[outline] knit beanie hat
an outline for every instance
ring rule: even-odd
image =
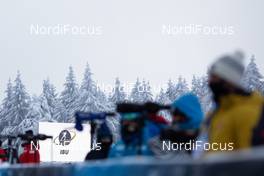
[[[209,70],[209,74],[213,74],[218,76],[224,80],[237,86],[241,86],[241,81],[244,73],[245,67],[243,61],[243,53],[241,52],[236,52],[235,54],[231,55],[225,55],[221,57],[214,62]]]

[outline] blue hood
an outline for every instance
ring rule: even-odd
[[[190,93],[189,93],[182,96],[174,102],[173,101],[172,107],[173,109],[177,109],[179,110],[186,115],[189,120],[185,123],[182,123],[178,124],[180,129],[199,129],[204,116],[199,99],[194,94]]]

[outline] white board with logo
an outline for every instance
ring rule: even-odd
[[[90,124],[84,124],[83,127],[84,127],[82,132],[77,131],[74,127],[74,123],[63,123],[43,122],[39,122],[39,133],[48,135],[53,136],[53,139],[48,139],[44,141],[39,141],[39,145],[40,159],[43,162],[48,162],[52,161],[59,162],[74,162],[83,161],[86,155],[90,150],[90,142],[91,138],[90,133]]]

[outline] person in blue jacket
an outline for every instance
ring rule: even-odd
[[[201,105],[197,96],[191,93],[188,93],[183,95],[172,103],[171,107],[171,111],[173,118],[173,124],[180,130],[195,130],[193,131],[199,130],[204,116]]]
[[[147,119],[146,118],[143,114],[139,113],[125,113],[121,114],[121,139],[117,143],[113,145],[111,150],[110,151],[109,157],[112,158],[130,156],[152,156],[153,154],[148,145],[148,141],[153,137],[159,135],[162,128],[162,125],[159,124],[151,121]]]
[[[149,144],[152,152],[157,156],[163,158],[174,157],[179,154],[181,154],[181,156],[186,155],[192,154],[193,150],[185,150],[184,148],[176,150],[168,150],[163,146],[164,142],[171,141],[165,144],[172,144],[181,145],[185,144],[189,142],[195,142],[199,134],[200,127],[203,120],[204,116],[201,105],[199,101],[198,97],[191,93],[187,93],[182,96],[173,102],[171,105],[172,124],[166,128],[161,131],[160,135],[150,141]]]

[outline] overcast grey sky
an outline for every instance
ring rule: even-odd
[[[73,65],[79,83],[81,81],[86,62],[90,64],[95,81],[106,83],[112,83],[117,75],[124,82],[134,82],[137,77],[145,78],[155,85],[166,83],[169,78],[175,80],[180,74],[190,80],[193,74],[201,75],[205,73],[208,66],[215,58],[223,53],[230,52],[238,48],[243,49],[248,57],[253,53],[256,57],[258,65],[264,75],[264,52],[263,48],[264,30],[263,12],[264,1],[260,0],[184,0],[180,1],[176,0],[135,0],[131,1],[117,0],[99,0],[95,1],[81,0],[68,1],[60,0],[47,0],[43,1],[33,0],[16,0],[12,1],[2,1],[0,7],[0,98],[2,100],[9,76],[14,80],[17,70],[21,71],[23,81],[29,93],[34,94],[40,94],[43,79],[49,77],[56,87],[61,91],[69,65]],[[100,27],[100,35],[75,35],[67,33],[67,35],[37,35],[31,31],[32,25],[46,27],[60,25]],[[232,27],[232,35],[190,34],[182,33],[170,35],[161,30],[164,25],[173,27],[193,25],[212,26],[217,26],[221,28]]]

